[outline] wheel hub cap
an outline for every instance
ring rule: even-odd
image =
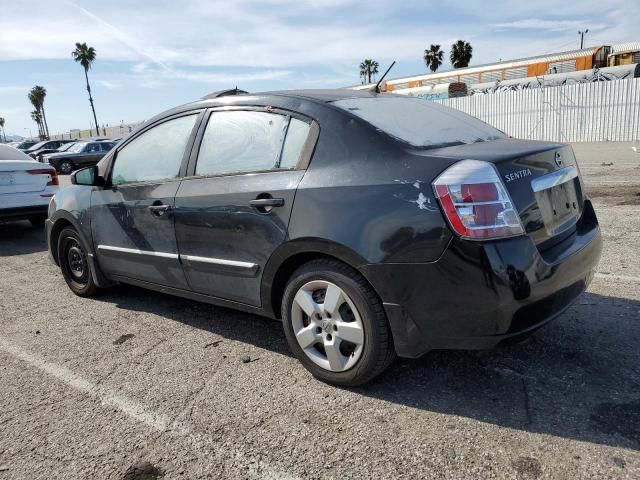
[[[84,262],[84,258],[82,250],[76,245],[69,248],[67,256],[71,274],[76,278],[82,278],[84,274],[85,269]]]
[[[328,281],[319,280],[307,283],[300,288],[294,298],[291,315],[293,328],[298,343],[307,356],[315,363],[326,370],[334,372],[340,372],[348,370],[354,366],[362,355],[364,344],[364,329],[361,317],[354,303],[340,287]]]

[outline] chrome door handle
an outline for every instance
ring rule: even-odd
[[[152,214],[156,216],[162,216],[166,213],[171,210],[171,206],[162,204],[163,205],[154,205],[148,206],[148,208],[151,213]]]
[[[261,198],[255,199],[250,201],[250,205],[254,207],[280,207],[284,206],[285,202],[283,198]]]

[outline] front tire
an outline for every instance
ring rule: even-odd
[[[61,232],[58,239],[58,259],[63,276],[70,289],[78,296],[87,297],[95,295],[99,291],[99,287],[94,282],[90,264],[87,254],[88,251],[83,241],[75,229],[71,227],[66,227]]]
[[[59,169],[60,173],[65,174],[69,174],[73,172],[74,166],[72,162],[67,160],[63,161],[59,164]]]
[[[395,357],[392,338],[382,304],[374,290],[358,272],[338,261],[320,258],[303,265],[292,276],[285,290],[282,301],[283,325],[289,347],[301,363],[316,378],[327,383],[340,386],[356,386],[366,383],[384,371],[391,363]]]

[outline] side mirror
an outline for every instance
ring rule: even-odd
[[[71,183],[75,185],[98,186],[102,186],[104,180],[99,175],[97,166],[91,166],[78,170],[71,175]]]

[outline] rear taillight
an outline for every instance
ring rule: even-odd
[[[446,169],[433,183],[434,190],[447,219],[454,232],[464,238],[478,240],[501,238],[520,235],[524,232],[519,216],[508,193],[505,188],[493,164],[487,162],[475,160],[463,160]]]
[[[50,175],[50,178],[46,186],[59,186],[59,181],[58,177],[57,172],[54,168],[43,168],[41,169],[37,169],[27,170],[27,173],[35,175]]]

